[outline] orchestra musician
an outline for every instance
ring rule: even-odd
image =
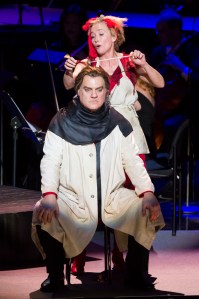
[[[197,155],[197,151],[198,137],[195,133],[198,126],[197,121],[196,109],[197,101],[196,97],[197,91],[197,87],[199,83],[199,50],[198,35],[191,35],[186,37],[183,31],[183,21],[181,16],[171,9],[165,9],[162,13],[156,25],[156,30],[160,43],[161,44],[152,50],[150,63],[161,73],[165,80],[165,87],[161,89],[156,89],[156,95],[155,99],[156,103],[156,112],[155,116],[156,124],[155,128],[156,132],[156,144],[160,151],[168,150],[170,147],[171,140],[180,124],[185,118],[190,118],[192,126],[192,137],[194,145],[194,151]]]

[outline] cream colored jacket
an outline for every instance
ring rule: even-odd
[[[88,244],[91,240],[96,230],[98,222],[98,206],[96,156],[96,149],[95,144],[83,145],[74,145],[62,139],[49,130],[46,135],[44,150],[44,155],[41,162],[42,188],[42,193],[52,191],[58,193],[59,217],[58,222],[54,217],[52,222],[44,225],[40,223],[45,231],[49,232],[53,237],[62,242],[66,253],[66,257],[72,257],[78,255]],[[116,231],[116,237],[120,250],[127,250],[127,234],[133,235],[138,242],[149,249],[155,236],[155,232],[165,224],[161,215],[156,222],[152,224],[147,217],[141,215],[142,198],[137,197],[145,191],[154,191],[154,187],[140,157],[138,155],[138,148],[131,133],[128,137],[124,137],[118,126],[105,139],[101,141],[100,158],[101,184],[101,213],[103,223]],[[124,188],[125,177],[124,168],[135,187],[135,191]],[[36,233],[35,226],[38,222],[33,212],[33,230],[32,235],[35,242],[40,249],[40,245]],[[40,200],[36,205],[35,210],[40,203]]]

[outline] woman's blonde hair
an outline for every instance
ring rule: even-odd
[[[143,90],[148,91],[150,95],[154,98],[155,96],[155,90],[153,86],[147,82],[142,79],[143,78],[138,77],[137,82],[136,80],[136,84],[142,88]]]

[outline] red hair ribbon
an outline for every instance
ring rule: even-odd
[[[115,28],[119,29],[120,27],[120,25],[118,23],[111,19],[107,17],[105,17],[100,21],[104,21],[107,25],[108,28]],[[94,17],[96,18],[92,18],[88,20],[85,24],[85,25],[82,26],[82,28],[84,31],[88,31],[90,27],[94,22],[95,21],[100,18],[98,17]]]
[[[89,52],[89,56],[91,59],[95,59],[98,55],[97,56],[97,52],[95,48],[92,43],[91,36],[89,33],[88,40],[88,44]]]
[[[92,18],[87,21],[82,27],[82,28],[84,31],[88,31],[88,30],[91,25],[97,18],[97,17],[93,18]]]

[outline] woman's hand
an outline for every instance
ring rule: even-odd
[[[50,194],[48,195],[47,195],[40,200],[40,203],[36,210],[36,215],[39,221],[43,222],[44,224],[49,223],[52,221],[52,217],[55,216],[57,219],[59,215],[59,209],[56,197],[54,194]]]
[[[151,66],[150,66],[146,60],[145,56],[142,52],[138,50],[135,50],[130,53],[130,55],[129,60],[133,62],[135,64],[136,68],[136,72],[139,76],[143,76],[144,80],[145,81],[152,85],[153,87],[162,88],[163,88],[165,84],[163,76],[155,69]]]
[[[64,66],[66,70],[63,77],[63,82],[66,89],[70,89],[74,87],[75,81],[75,79],[80,72],[87,64],[87,59],[85,59],[81,61],[74,59],[76,58],[70,57],[68,54],[64,56],[66,59]]]
[[[69,73],[73,73],[74,70],[76,66],[77,62],[77,60],[72,57],[68,56],[68,54],[63,57],[66,58],[66,60],[64,66],[67,72]]]
[[[135,65],[140,66],[144,66],[146,63],[145,53],[144,55],[141,51],[137,50],[135,50],[131,52],[130,55],[130,59]]]

